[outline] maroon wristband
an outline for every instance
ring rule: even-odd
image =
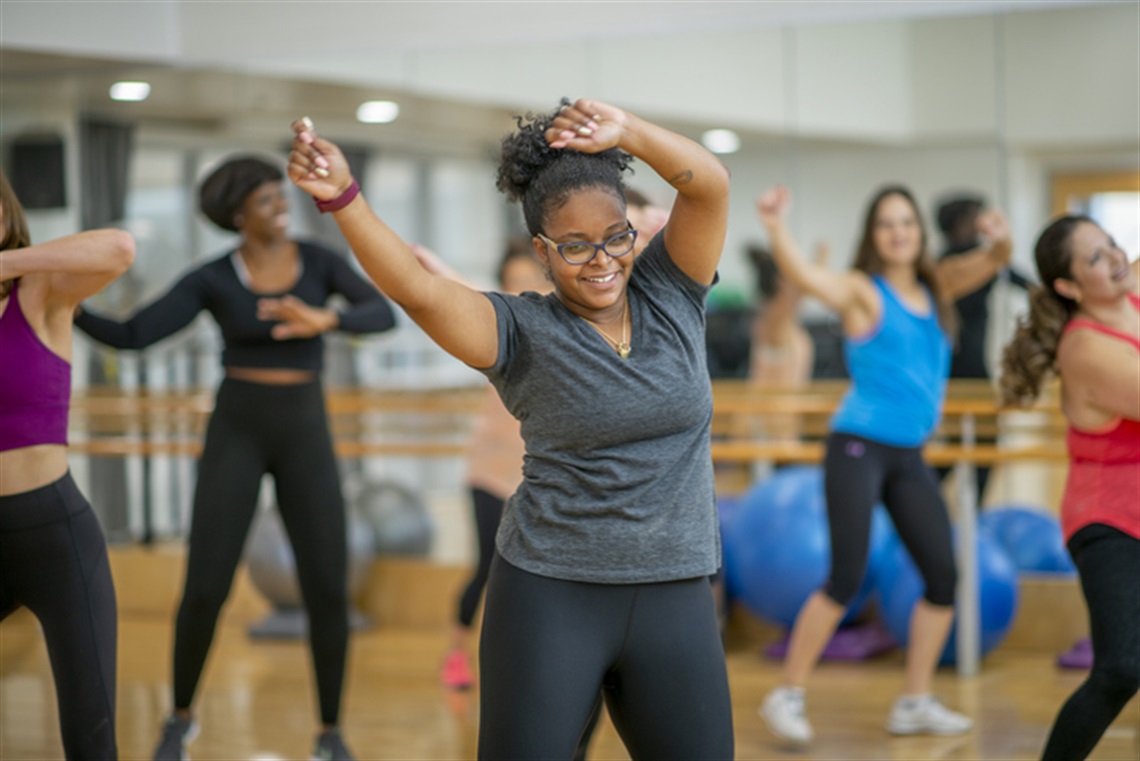
[[[354,178],[351,185],[341,194],[335,198],[328,200],[324,200],[314,199],[318,210],[322,213],[333,212],[341,210],[351,203],[359,194],[360,188],[356,180]]]

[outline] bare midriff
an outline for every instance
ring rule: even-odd
[[[58,480],[65,475],[68,469],[67,448],[64,444],[42,444],[0,452],[0,497],[27,492],[45,486]]]
[[[316,371],[282,368],[252,368],[227,366],[224,371],[227,377],[244,381],[269,385],[295,385],[311,382],[317,378]]]

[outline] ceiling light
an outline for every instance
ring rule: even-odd
[[[136,81],[122,81],[114,83],[110,88],[109,93],[111,99],[118,101],[132,101],[134,102],[146,100],[149,95],[151,87],[149,83]]]
[[[740,149],[740,138],[734,131],[726,129],[713,129],[705,132],[702,136],[701,141],[704,146],[713,153],[722,154],[734,153]]]
[[[399,113],[399,105],[392,101],[366,101],[359,106],[356,113],[357,120],[363,123],[388,123],[394,121]]]

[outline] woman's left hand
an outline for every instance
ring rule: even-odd
[[[626,113],[620,109],[599,101],[587,99],[580,99],[562,108],[544,135],[551,148],[569,148],[585,153],[597,153],[618,145],[628,118]]]
[[[977,221],[977,228],[980,234],[987,240],[991,242],[1007,239],[1011,236],[1008,222],[1003,213],[996,209],[988,209],[979,215]]]
[[[977,228],[982,237],[988,242],[991,252],[1003,266],[1008,264],[1012,254],[1012,246],[1010,240],[1010,230],[1008,222],[1003,213],[996,209],[989,209],[979,215],[977,221]]]
[[[263,298],[258,301],[258,319],[266,321],[279,321],[271,330],[272,337],[278,340],[313,337],[336,328],[339,321],[334,310],[321,307],[314,307],[291,295],[278,298]]]

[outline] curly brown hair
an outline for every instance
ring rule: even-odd
[[[1038,397],[1045,382],[1056,370],[1057,348],[1064,329],[1077,309],[1077,303],[1055,291],[1055,283],[1058,278],[1070,279],[1072,259],[1071,237],[1074,230],[1082,223],[1097,224],[1085,215],[1066,215],[1052,221],[1039,236],[1035,248],[1036,265],[1042,285],[1031,290],[1029,314],[1019,320],[1014,336],[1003,352],[999,389],[1002,406],[1031,406]]]

